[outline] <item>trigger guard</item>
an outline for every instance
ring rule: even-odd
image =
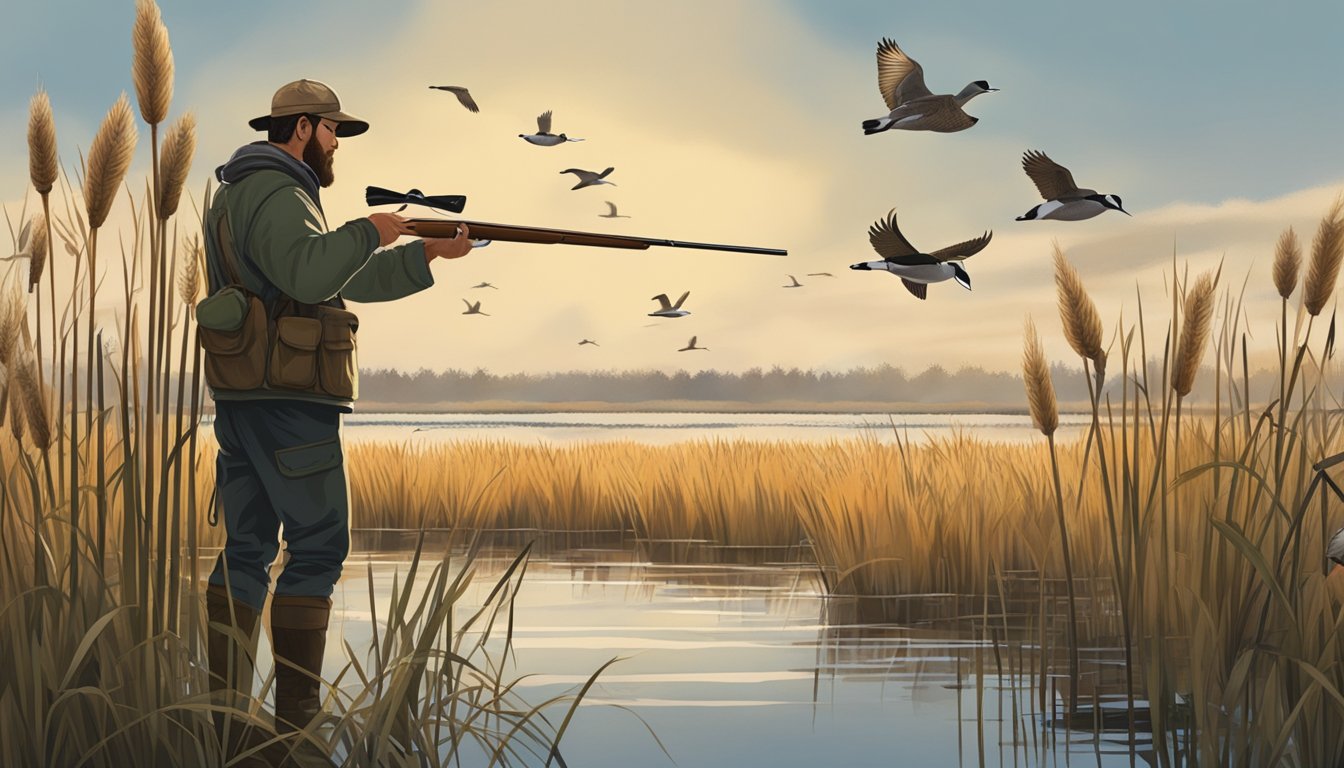
[[[491,244],[493,240],[485,239],[473,239],[471,242],[473,248],[479,248],[487,246]]]

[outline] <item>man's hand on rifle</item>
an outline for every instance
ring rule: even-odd
[[[464,223],[459,223],[456,235],[451,238],[424,238],[426,257],[427,263],[432,262],[435,258],[452,259],[460,258],[473,249],[468,226]]]
[[[407,223],[407,219],[394,213],[374,213],[367,217],[374,225],[378,231],[380,247],[385,247],[393,243],[402,235],[415,235],[413,228]]]

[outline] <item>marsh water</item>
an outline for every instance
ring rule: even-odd
[[[585,697],[559,747],[566,765],[596,768],[639,766],[786,766],[1145,765],[1126,735],[1053,727],[1059,693],[1049,685],[1044,712],[1036,703],[1042,695],[1027,678],[1005,671],[1003,653],[976,630],[981,602],[944,595],[907,596],[901,622],[857,623],[853,601],[828,598],[804,548],[729,550],[701,542],[641,542],[618,537],[512,531],[509,543],[484,548],[474,561],[475,575],[456,612],[459,621],[480,606],[526,540],[535,544],[513,606],[512,653],[504,663],[504,626],[497,626],[484,648],[504,669],[504,681],[523,678],[513,691],[530,705],[578,691],[594,671],[615,657]],[[359,654],[369,654],[374,616],[384,616],[393,581],[405,585],[415,532],[360,531],[334,599],[333,632]],[[437,559],[447,552],[452,573],[465,563],[463,546],[443,532],[427,534],[424,551]],[[330,680],[346,664],[343,642],[329,642],[324,675]],[[1102,650],[1084,656],[1103,663],[1118,663],[1118,652]],[[544,710],[553,724],[562,721],[568,703]],[[486,757],[467,752],[461,765],[486,764]],[[266,674],[271,663],[263,642],[258,674]],[[422,589],[430,570],[422,563],[415,591]]]

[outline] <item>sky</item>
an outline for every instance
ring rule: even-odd
[[[362,202],[365,184],[468,196],[466,219],[789,249],[786,257],[656,248],[644,252],[495,243],[456,261],[434,263],[435,286],[398,302],[359,306],[361,366],[530,372],[567,370],[800,368],[834,370],[889,364],[917,371],[934,364],[1020,371],[1023,319],[1033,317],[1053,360],[1073,360],[1059,325],[1050,256],[1055,241],[1077,267],[1110,332],[1134,323],[1140,294],[1147,313],[1167,306],[1171,268],[1194,275],[1223,265],[1223,286],[1244,292],[1255,353],[1271,356],[1279,305],[1268,272],[1279,232],[1292,225],[1308,250],[1318,221],[1344,188],[1344,84],[1339,77],[1337,46],[1344,4],[1321,2],[1268,5],[1224,2],[1039,3],[744,0],[737,2],[449,2],[420,0],[203,3],[161,0],[177,69],[170,121],[189,109],[198,119],[198,146],[188,188],[198,199],[212,170],[243,144],[263,137],[246,127],[283,83],[306,76],[329,83],[372,130],[340,143],[335,185],[322,194],[331,225],[374,212]],[[131,98],[132,1],[46,0],[9,9],[0,47],[0,201],[12,219],[37,200],[29,188],[25,141],[29,99],[40,84],[51,95],[62,161],[72,173],[108,108],[124,90]],[[974,79],[1000,89],[967,105],[979,124],[953,134],[893,131],[865,137],[859,123],[887,112],[877,88],[875,49],[888,36],[920,63],[934,93],[954,93]],[[926,252],[993,230],[991,245],[965,262],[974,290],[941,282],[920,303],[891,276],[846,268],[874,258],[867,227],[895,208],[905,237]],[[1019,164],[1025,150],[1039,149],[1071,169],[1078,184],[1121,196],[1133,218],[1112,212],[1083,222],[1014,222],[1041,199]],[[520,140],[549,108],[555,129],[586,141],[545,149]],[[687,318],[650,319],[655,294],[688,291]],[[576,190],[562,168],[607,168],[615,185]],[[149,162],[149,131],[142,123],[130,188],[142,189]],[[473,115],[431,84],[467,85],[482,109]],[[1146,318],[1150,345],[1161,349],[1160,315]],[[129,230],[129,206],[122,199],[109,223]],[[479,300],[489,316],[463,315],[463,299]],[[179,233],[192,231],[191,204],[183,202]],[[709,351],[677,352],[693,334]],[[604,219],[607,199],[631,218]]]

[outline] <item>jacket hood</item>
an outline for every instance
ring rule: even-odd
[[[317,175],[307,164],[301,162],[286,152],[265,141],[259,141],[242,146],[236,150],[227,162],[216,169],[215,175],[220,182],[228,184],[236,183],[256,172],[264,170],[275,170],[280,171],[293,178],[317,205],[321,206],[319,194],[320,187]]]

